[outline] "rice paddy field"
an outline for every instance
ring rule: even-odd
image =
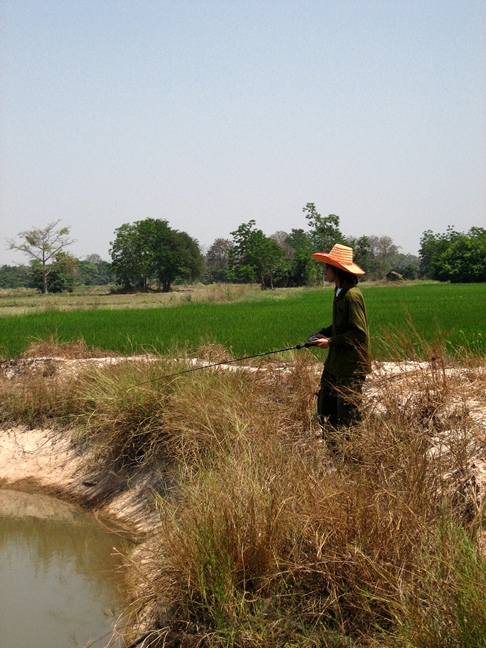
[[[219,344],[235,357],[295,346],[306,341],[307,335],[331,323],[332,289],[327,287],[312,289],[283,289],[275,291],[252,290],[248,287],[221,288],[209,287],[165,295],[119,296],[72,295],[25,297],[14,297],[5,293],[0,296],[0,356],[7,358],[17,357],[33,341],[52,339],[62,342],[84,341],[87,347],[122,354],[153,352],[163,354],[182,349],[189,352],[204,344]],[[419,358],[427,354],[434,345],[441,344],[453,355],[465,352],[483,356],[486,352],[486,284],[444,284],[415,282],[402,285],[362,285],[361,289],[367,305],[374,357],[383,360],[406,356]]]

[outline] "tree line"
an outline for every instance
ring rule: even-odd
[[[7,241],[9,249],[22,252],[29,257],[29,266],[3,266],[0,270],[0,288],[31,287],[45,293],[71,291],[78,285],[114,285],[121,291],[171,290],[173,284],[200,281],[207,283],[257,283],[263,288],[288,287],[314,285],[322,280],[322,267],[310,257],[313,251],[329,251],[337,242],[354,248],[354,260],[366,271],[365,280],[378,280],[390,277],[397,279],[427,279],[456,282],[486,282],[486,230],[475,226],[465,233],[449,227],[445,233],[436,234],[429,230],[423,233],[418,256],[400,253],[400,249],[389,236],[345,236],[340,229],[340,217],[333,214],[321,216],[314,203],[307,203],[303,210],[308,225],[307,229],[293,229],[289,232],[279,231],[269,237],[257,227],[255,219],[244,223],[231,233],[231,239],[217,238],[204,254],[197,241],[188,234],[171,228],[167,220],[148,218],[118,227],[110,247],[111,262],[103,261],[97,254],[80,261],[66,251],[74,241],[69,238],[70,227],[59,227],[60,220],[19,234],[18,239]]]
[[[382,279],[394,268],[402,278],[414,279],[419,276],[419,258],[410,254],[402,254],[389,236],[373,236],[347,237],[341,232],[339,216],[332,214],[324,217],[318,212],[314,203],[308,203],[303,209],[309,229],[292,229],[290,233],[280,231],[268,237],[257,227],[254,219],[240,226],[232,233],[232,239],[217,239],[206,253],[205,273],[206,281],[235,282],[259,282],[263,288],[312,285],[320,281],[323,268],[311,258],[312,251],[329,251],[336,242],[353,247],[355,261],[365,270],[367,280]]]

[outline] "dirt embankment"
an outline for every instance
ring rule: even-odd
[[[154,529],[157,523],[156,517],[147,505],[147,493],[151,488],[150,478],[146,477],[138,477],[128,484],[126,480],[111,473],[106,474],[90,469],[89,455],[79,455],[69,439],[64,439],[50,429],[37,429],[11,428],[0,432],[0,488],[7,488],[29,492],[43,493],[80,504],[102,518],[110,519],[126,531],[130,537],[136,538]]]
[[[148,503],[150,493],[154,485],[154,478],[149,475],[139,475],[130,479],[102,469],[91,457],[89,448],[75,445],[69,435],[65,436],[51,429],[28,429],[23,426],[0,430],[0,488],[7,488],[20,491],[42,493],[79,504],[101,518],[110,520],[126,530],[127,534],[135,539],[141,538],[156,527],[157,519]],[[7,379],[16,379],[29,374],[40,374],[47,377],[55,373],[72,374],[89,364],[99,365],[118,362],[132,358],[95,358],[69,359],[48,357],[3,361],[0,368]]]

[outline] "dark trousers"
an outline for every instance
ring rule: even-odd
[[[317,409],[319,422],[323,429],[330,426],[335,429],[348,427],[361,419],[361,414],[360,410],[362,397],[362,392],[365,379],[365,375],[360,375],[349,377],[336,377],[324,371],[321,378],[320,389],[318,393],[318,402]]]

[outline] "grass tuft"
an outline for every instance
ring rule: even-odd
[[[486,569],[482,547],[484,512],[482,466],[486,465],[484,414],[486,373],[479,362],[460,367],[448,358],[442,345],[426,348],[430,360],[377,365],[364,390],[364,419],[339,440],[339,453],[330,457],[313,414],[320,367],[311,353],[289,352],[245,368],[213,369],[171,375],[188,368],[186,357],[151,356],[142,361],[123,360],[87,365],[75,372],[57,364],[51,375],[22,374],[3,378],[2,417],[44,423],[53,418],[77,439],[95,450],[101,466],[131,475],[134,470],[170,473],[172,489],[155,497],[161,525],[145,548],[142,582],[131,608],[151,629],[152,646],[273,647],[281,646],[394,647],[484,646],[486,631]],[[207,341],[196,354],[204,363],[227,359],[225,348]]]
[[[108,354],[104,351],[88,346],[83,338],[70,342],[62,341],[55,335],[49,335],[44,338],[36,338],[29,342],[20,357],[23,358],[38,358],[42,357],[51,358],[76,359],[82,359],[92,357],[104,357],[107,355],[118,355],[111,353]]]

